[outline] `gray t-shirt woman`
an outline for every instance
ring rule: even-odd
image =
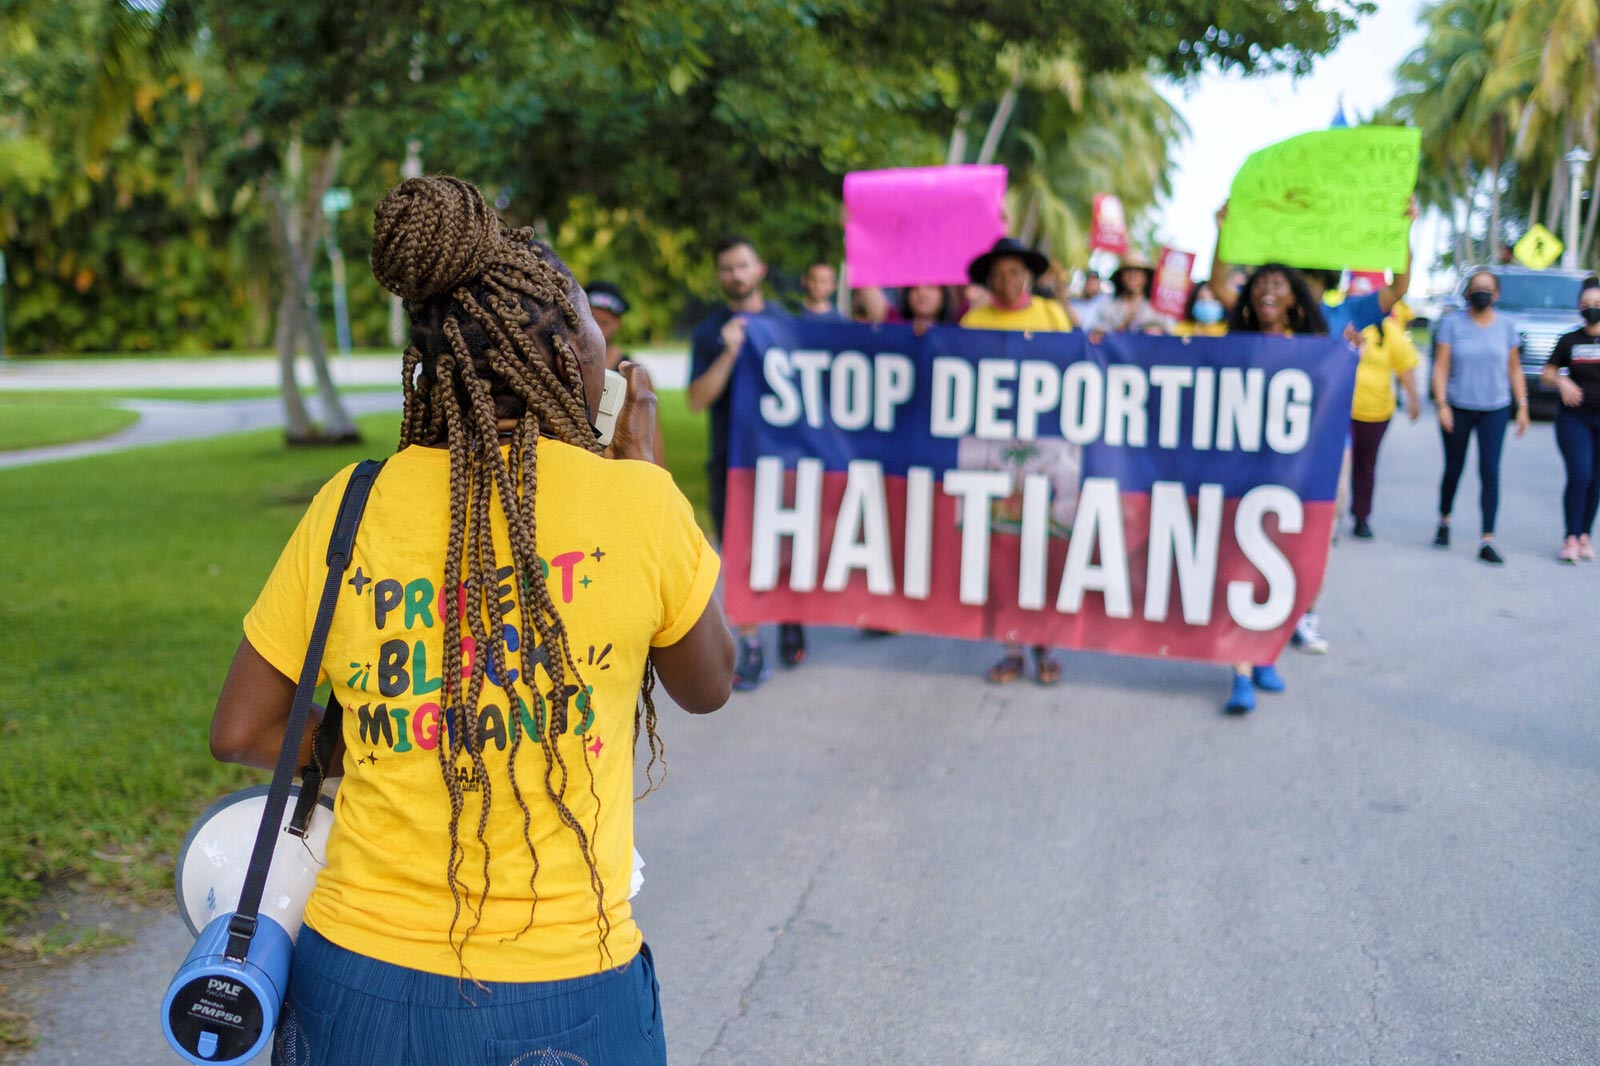
[[[1512,396],[1508,367],[1511,350],[1520,348],[1520,337],[1512,320],[1503,313],[1495,313],[1486,324],[1478,324],[1466,311],[1456,311],[1444,316],[1436,336],[1436,344],[1449,346],[1449,371],[1445,397],[1451,407],[1479,411],[1499,410],[1511,406]]]

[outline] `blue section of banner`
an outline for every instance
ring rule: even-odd
[[[1357,357],[1342,339],[1323,337],[1284,338],[1254,334],[1198,339],[1112,333],[1094,346],[1084,333],[1024,333],[937,327],[918,337],[910,327],[752,317],[732,387],[733,419],[729,466],[749,469],[761,457],[780,457],[790,469],[802,457],[820,458],[827,470],[842,471],[854,459],[876,460],[888,476],[903,476],[909,467],[932,467],[937,478],[957,466],[959,440],[933,435],[936,360],[968,363],[973,381],[990,381],[988,407],[998,418],[1015,420],[1018,385],[1016,365],[1028,360],[1036,388],[1042,376],[1054,376],[1053,388],[1074,363],[1089,362],[1107,397],[1122,387],[1144,390],[1144,443],[1107,443],[1104,429],[1082,448],[1082,475],[1116,478],[1122,492],[1146,493],[1156,481],[1182,481],[1193,495],[1202,484],[1221,484],[1227,497],[1237,497],[1260,484],[1282,484],[1307,501],[1334,500],[1350,412]],[[1250,397],[1262,435],[1257,450],[1218,447],[1232,429],[1218,424],[1219,397]],[[893,428],[841,428],[835,421],[835,391],[840,409],[878,416],[884,406],[877,394],[894,385],[893,368],[910,369],[909,396],[893,407]],[[1290,370],[1302,371],[1310,383],[1309,410],[1302,390],[1270,420],[1267,400],[1275,374]],[[1271,421],[1282,440],[1292,418],[1309,418],[1304,447],[1279,453],[1265,427]],[[1196,444],[1195,380],[1209,377],[1214,389],[1201,421],[1213,423]],[[1038,414],[1036,438],[1061,437],[1061,405],[1053,404]],[[1175,446],[1161,446],[1163,404],[1178,412]],[[855,365],[850,384],[871,383],[874,396],[859,396],[835,366]],[[1189,378],[1190,384],[1175,380],[1163,390],[1157,380]]]

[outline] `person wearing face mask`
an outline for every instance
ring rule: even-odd
[[[1364,328],[1352,404],[1351,429],[1351,511],[1354,522],[1353,536],[1360,540],[1374,537],[1370,524],[1378,450],[1396,408],[1394,381],[1398,378],[1406,399],[1406,415],[1413,424],[1420,416],[1420,400],[1415,371],[1421,359],[1405,327],[1414,315],[1402,301],[1380,325]]]
[[[1494,310],[1500,283],[1489,271],[1479,271],[1469,279],[1466,291],[1468,310],[1449,313],[1441,322],[1437,335],[1432,383],[1445,454],[1445,467],[1440,490],[1439,520],[1433,546],[1449,547],[1452,506],[1472,437],[1477,437],[1479,465],[1481,529],[1478,559],[1493,566],[1505,562],[1493,542],[1498,501],[1500,457],[1508,424],[1515,418],[1517,437],[1524,435],[1529,423],[1525,382],[1521,368],[1520,336],[1512,320]]]
[[[1554,432],[1565,464],[1567,476],[1563,498],[1565,526],[1565,538],[1558,557],[1563,563],[1574,564],[1580,560],[1593,562],[1597,556],[1591,539],[1593,527],[1600,504],[1600,278],[1589,277],[1582,286],[1578,306],[1585,325],[1560,337],[1540,376],[1543,383],[1558,390],[1561,401]]]
[[[1178,336],[1201,336],[1212,337],[1225,335],[1228,329],[1225,322],[1226,310],[1207,281],[1193,287],[1188,298],[1184,314],[1174,331]]]

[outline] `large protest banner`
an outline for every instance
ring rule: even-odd
[[[1226,219],[1220,237],[1222,259],[1229,263],[1256,264],[1279,262],[1302,268],[1406,269],[1411,223],[1405,207],[1416,186],[1420,155],[1420,133],[1412,128],[1367,126],[1305,133],[1254,152],[1239,169],[1231,185]]]
[[[1320,586],[1327,556],[1356,359],[1340,339],[1249,336],[1186,339],[1114,333],[1093,347],[1082,333],[1024,333],[935,328],[918,338],[909,327],[818,322],[752,317],[734,379],[724,552],[726,606],[734,621],[834,624],[1223,662],[1272,662]]]

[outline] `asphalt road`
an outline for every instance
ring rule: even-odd
[[[1373,543],[1340,540],[1321,604],[1330,655],[1284,654],[1288,690],[1242,720],[1221,717],[1225,668],[1071,654],[1061,688],[989,687],[979,677],[994,648],[916,637],[869,641],[844,630],[814,633],[812,661],[709,717],[665,716],[670,780],[638,809],[638,843],[648,862],[638,917],[658,960],[671,1061],[684,1064],[1027,1063],[1160,1064],[1537,1064],[1600,1063],[1600,667],[1592,637],[1600,607],[1600,564],[1556,565],[1561,467],[1547,423],[1506,448],[1501,536],[1508,566],[1492,570],[1472,558],[1476,482],[1468,475],[1454,551],[1428,548],[1440,457],[1436,430],[1397,423],[1384,447]],[[43,1032],[26,1065],[166,1063],[155,1007],[189,940],[175,916],[156,915],[139,930],[135,945],[45,972],[27,994]]]

